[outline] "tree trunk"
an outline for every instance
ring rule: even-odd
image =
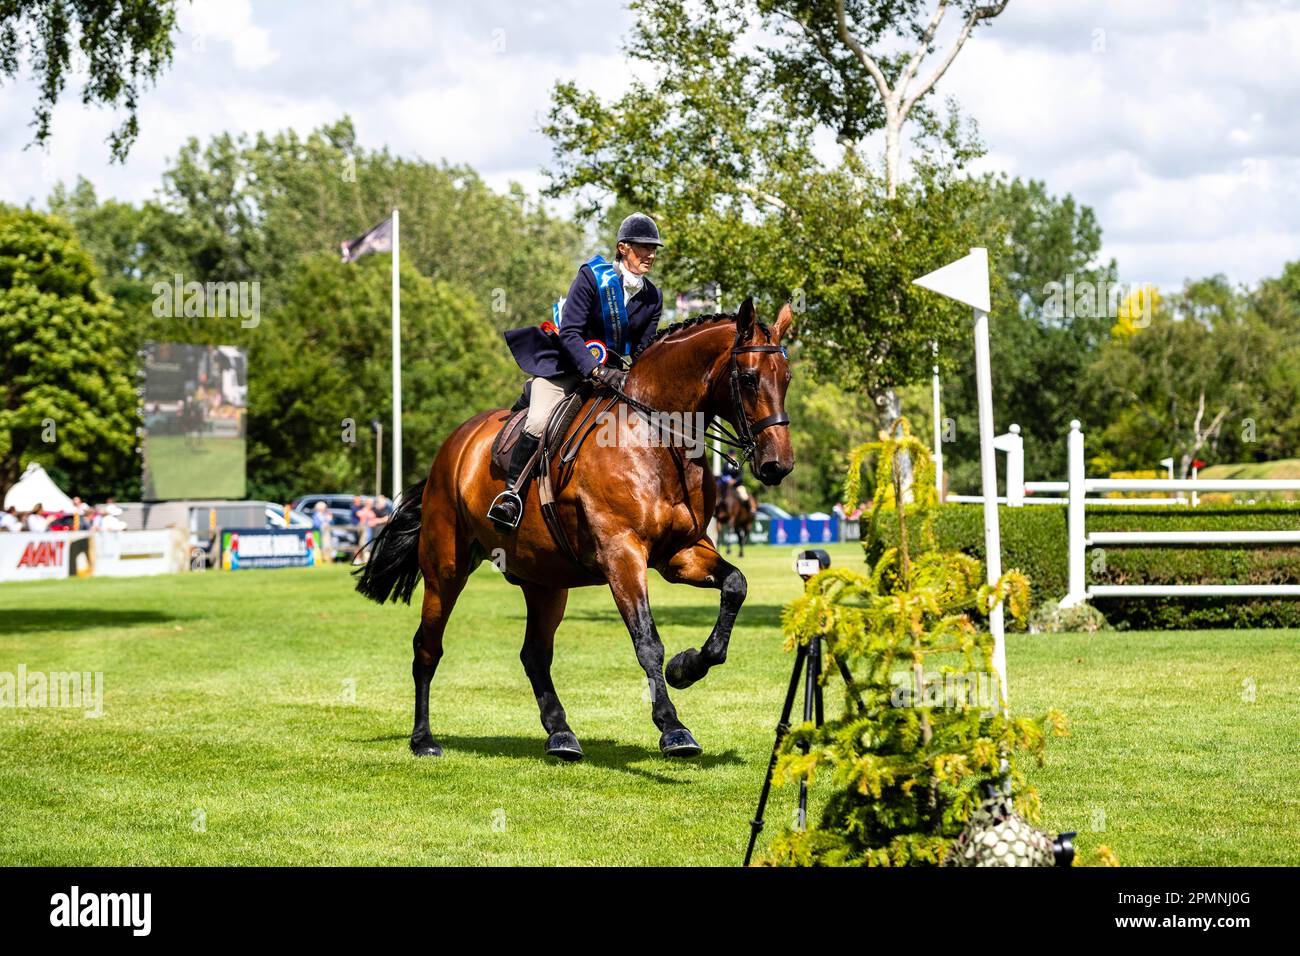
[[[873,396],[878,412],[878,419],[882,430],[889,430],[902,415],[901,402],[896,391],[888,387]],[[897,458],[902,490],[901,504],[910,504],[913,500],[914,469],[910,454],[904,451],[900,451]]]
[[[885,131],[885,162],[887,193],[888,198],[895,199],[899,175],[899,167],[901,163],[901,133],[902,117],[892,117],[887,120]]]

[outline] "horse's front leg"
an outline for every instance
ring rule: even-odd
[[[645,673],[649,686],[653,721],[661,732],[660,749],[667,756],[697,756],[702,749],[691,733],[680,721],[668,694],[663,671],[664,649],[653,620],[649,604],[646,576],[647,566],[645,554],[630,547],[616,547],[602,557],[602,563],[613,597],[631,636],[637,658]]]
[[[669,663],[666,672],[667,682],[674,688],[685,688],[704,677],[711,667],[724,663],[734,622],[747,593],[746,579],[739,569],[721,557],[713,543],[706,537],[674,555],[660,571],[669,582],[718,589],[721,593],[719,616],[710,636],[700,650],[692,648],[675,655]]]

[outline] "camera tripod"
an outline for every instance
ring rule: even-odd
[[[759,834],[765,826],[764,814],[781,745],[791,729],[790,719],[802,671],[804,692],[803,703],[803,721],[819,728],[824,724],[824,702],[821,681],[822,665],[822,636],[818,635],[798,647],[769,763],[760,794],[755,817],[750,823],[751,830],[743,865],[748,868]],[[806,828],[808,787],[806,779],[800,779],[798,809],[798,830]],[[838,656],[831,654],[847,687],[852,686],[852,676],[846,664]],[[809,742],[805,738],[799,743],[803,753],[809,753]],[[866,708],[855,693],[855,699],[860,709]]]

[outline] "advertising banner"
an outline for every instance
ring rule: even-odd
[[[839,542],[839,528],[837,519],[790,518],[786,519],[771,519],[768,530],[768,544],[802,544],[815,543],[822,544]]]
[[[0,533],[0,581],[14,581],[65,578],[72,576],[88,576],[91,572],[89,533],[49,532],[45,533]]]
[[[293,567],[313,567],[324,561],[319,530],[297,528],[287,529],[247,528],[243,529],[224,529],[221,533],[221,567],[226,570]]]
[[[146,576],[185,571],[189,568],[187,543],[185,532],[176,528],[148,531],[98,532],[93,535],[93,572],[95,576],[116,576],[123,577]]]

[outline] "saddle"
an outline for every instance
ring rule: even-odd
[[[554,451],[554,447],[560,443],[591,390],[587,383],[582,383],[556,405],[543,430],[543,436],[538,450],[525,467],[520,480],[525,483],[534,475],[546,449]],[[525,381],[523,393],[511,408],[509,413],[498,420],[505,423],[496,435],[491,448],[492,463],[503,471],[508,471],[513,451],[522,436],[530,399],[532,379]]]
[[[544,519],[553,538],[566,556],[576,565],[581,566],[581,561],[564,533],[556,508],[554,489],[551,478],[551,462],[558,459],[561,468],[572,463],[586,437],[595,426],[602,405],[606,410],[618,399],[612,396],[605,402],[593,402],[572,437],[568,437],[570,427],[595,389],[590,382],[584,381],[556,405],[545,425],[537,450],[526,464],[520,476],[518,494],[524,500],[528,484],[534,475],[538,475],[540,505]],[[509,412],[497,420],[504,422],[493,442],[491,450],[491,461],[504,472],[508,472],[513,450],[521,438],[528,411],[527,404],[530,397],[531,378],[525,385],[524,392]]]

